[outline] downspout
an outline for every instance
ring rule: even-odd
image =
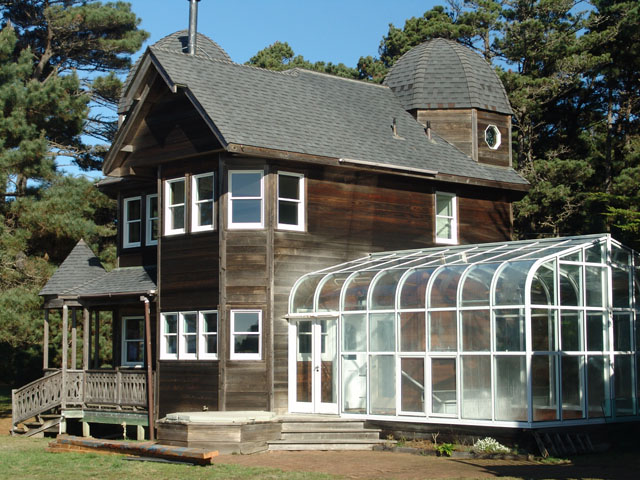
[[[190,4],[189,15],[188,43],[188,55],[192,56],[195,55],[197,44],[197,26],[198,8],[197,3],[201,0],[188,0]]]
[[[150,314],[149,298],[141,295],[140,300],[144,302],[145,334],[145,360],[147,372],[147,402],[148,414],[149,440],[155,440],[154,402],[153,399],[154,387],[151,358],[151,337]]]

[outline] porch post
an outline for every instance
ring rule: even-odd
[[[155,437],[154,431],[155,427],[154,420],[154,386],[152,369],[151,348],[150,308],[149,299],[146,297],[140,297],[140,300],[144,302],[145,334],[145,349],[144,354],[147,372],[147,383],[146,387],[147,391],[147,404],[148,414],[149,436],[149,440],[153,441]]]
[[[71,344],[71,369],[75,370],[77,366],[77,359],[76,361],[77,353],[77,310],[74,306],[71,310],[72,317],[72,321]]]
[[[89,359],[90,351],[89,353],[90,343],[90,313],[89,309],[85,307],[83,310],[83,363],[82,367],[84,371],[89,369]]]
[[[99,366],[99,332],[100,328],[99,309],[94,312],[95,315],[94,320],[95,320],[94,339],[94,355],[93,368],[98,370]]]
[[[66,407],[67,387],[67,375],[68,353],[68,307],[65,303],[62,308],[62,363],[61,367],[62,377],[62,386],[61,405],[63,409]]]
[[[43,370],[48,369],[49,363],[49,309],[47,308],[44,312],[44,320],[43,343]]]

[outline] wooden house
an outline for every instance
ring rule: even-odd
[[[81,371],[89,372],[89,323],[91,311],[113,311],[114,359],[117,375],[145,373],[149,387],[138,395],[152,395],[153,419],[175,412],[252,410],[278,413],[309,412],[401,421],[518,426],[565,419],[555,382],[560,349],[554,342],[544,360],[533,360],[531,338],[500,350],[493,336],[500,321],[523,338],[531,328],[531,300],[510,304],[509,314],[482,301],[497,285],[505,291],[514,285],[531,289],[526,275],[491,282],[493,273],[517,271],[518,262],[504,266],[482,263],[481,258],[520,258],[512,252],[540,250],[560,256],[560,244],[512,243],[512,203],[521,198],[529,185],[511,167],[511,109],[504,89],[492,68],[479,55],[454,42],[436,38],[411,50],[396,63],[382,86],[299,69],[276,72],[233,63],[221,47],[207,37],[180,32],[166,37],[147,49],[128,77],[119,109],[120,128],[104,165],[100,188],[118,200],[118,268],[105,273],[85,245],[79,244],[42,292],[46,309],[58,308],[83,310],[85,362]],[[602,249],[598,261],[586,259],[589,248],[612,248],[612,239],[597,237],[565,244],[578,271],[612,269]],[[426,289],[408,307],[400,301],[401,284],[439,289],[441,304],[425,304]],[[475,311],[457,289],[464,272],[474,264],[477,307]],[[497,388],[503,402],[515,387],[524,400],[503,415],[491,400]],[[468,330],[485,330],[474,357],[458,338]],[[532,367],[546,373],[547,386],[520,382]],[[552,297],[567,272],[538,287]],[[631,286],[637,256],[628,255],[624,271]],[[559,336],[558,304],[555,308],[547,335]],[[636,363],[631,342],[623,351],[631,373]],[[577,370],[592,364],[583,344]],[[438,340],[430,334],[434,313],[440,315]],[[592,420],[583,400],[574,418]],[[457,266],[431,282],[436,267]],[[527,399],[537,399],[539,413],[527,413]],[[601,347],[601,360],[613,358],[613,347]],[[628,302],[624,313],[631,323],[634,304]],[[634,392],[629,400],[632,415],[637,414]],[[501,384],[499,368],[509,372]]]

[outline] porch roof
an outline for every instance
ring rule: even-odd
[[[106,272],[99,260],[83,239],[81,238],[60,266],[38,294],[42,296],[51,295],[59,295],[69,290],[95,280],[103,276]]]

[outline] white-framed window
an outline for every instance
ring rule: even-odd
[[[192,176],[191,185],[191,232],[211,230],[215,228],[214,219],[214,173],[205,173]]]
[[[279,229],[300,231],[304,230],[305,221],[304,214],[304,175],[295,173],[278,172],[277,213],[278,218],[277,225]]]
[[[231,310],[231,339],[230,360],[261,360],[262,334],[262,310]]]
[[[159,222],[158,205],[158,197],[157,193],[152,195],[147,195],[146,200],[146,236],[145,241],[146,245],[157,245],[158,239]]]
[[[122,317],[122,359],[121,364],[125,366],[139,366],[143,365],[144,359],[144,317]]]
[[[493,125],[489,125],[485,130],[484,135],[486,144],[488,145],[490,149],[494,150],[498,149],[501,143],[501,134],[497,126]]]
[[[165,226],[164,231],[165,235],[181,234],[185,232],[185,218],[186,196],[186,182],[184,177],[165,181]]]
[[[198,356],[202,359],[218,359],[218,319],[216,311],[201,311],[199,314],[199,337]]]
[[[123,201],[123,248],[139,247],[141,244],[141,224],[142,220],[141,203],[141,196],[136,197],[126,198]]]
[[[161,314],[161,335],[160,360],[194,360],[217,359],[217,334],[218,330],[217,319],[217,313],[214,309],[205,311],[195,311],[169,312]]]
[[[264,225],[264,172],[261,170],[243,170],[241,171],[229,171],[228,179],[229,187],[228,203],[229,221],[228,225],[230,229],[257,228],[262,228]]]
[[[455,194],[443,192],[436,192],[435,197],[435,233],[436,243],[449,244],[457,244],[458,240],[457,209],[457,198]]]

